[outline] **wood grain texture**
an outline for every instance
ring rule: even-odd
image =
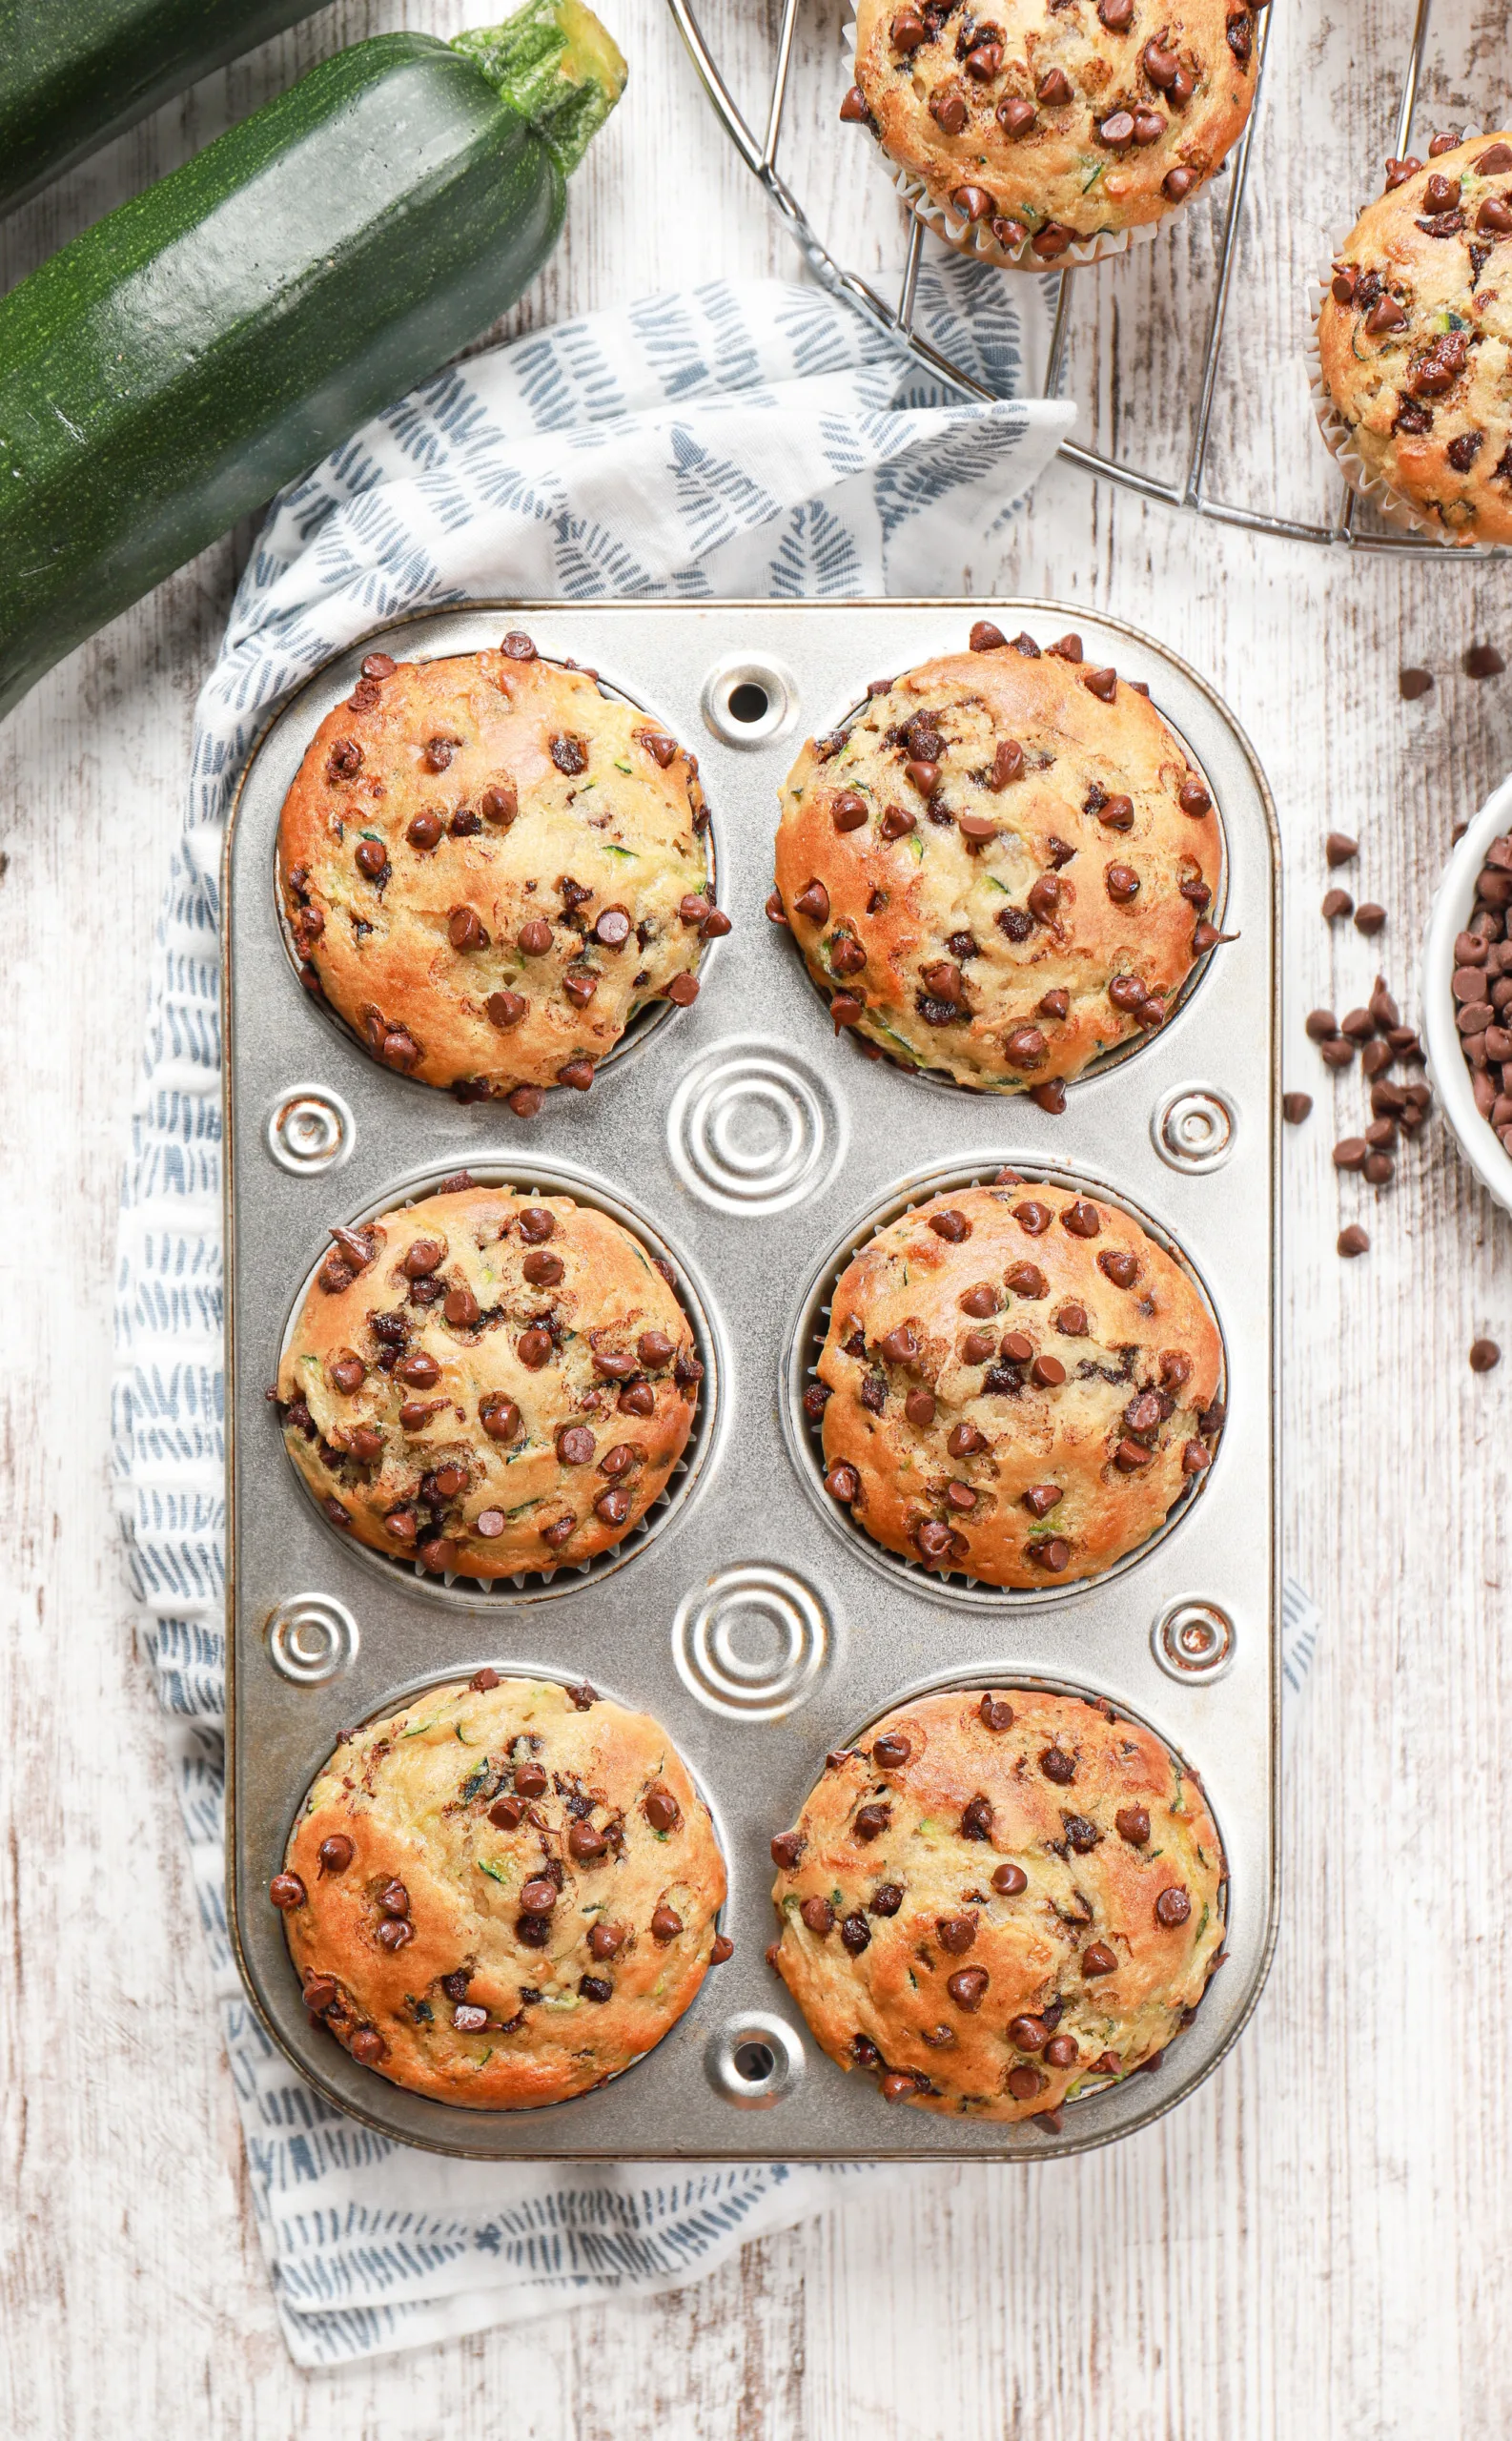
[[[456,2432],[613,2441],[1246,2441],[1496,2433],[1509,2430],[1506,1984],[1512,1818],[1501,1796],[1512,1713],[1512,1651],[1502,1637],[1511,1364],[1478,1379],[1465,1361],[1478,1333],[1512,1343],[1512,1239],[1434,1121],[1379,1203],[1327,1158],[1363,1108],[1359,1074],[1335,1085],[1301,1035],[1307,1008],[1361,1001],[1379,963],[1415,1015],[1417,946],[1450,832],[1509,768],[1512,678],[1478,687],[1458,670],[1473,635],[1511,640],[1506,569],[1353,560],[1198,524],[1053,469],[976,584],[1105,605],[1171,642],[1224,690],[1266,763],[1285,830],[1289,912],[1287,1074],[1318,1105],[1287,1143],[1287,1562],[1323,1601],[1328,1629],[1286,1793],[1287,1887],[1279,1955],[1258,2015],[1232,2061],[1181,2112],[1120,2146],[1073,2163],[920,2173],[904,2193],[766,2240],[684,2291],[319,2377],[292,2371],[274,2324],[153,1695],[137,1657],[108,1495],[106,1420],[114,1209],[162,872],[178,824],[192,709],[230,601],[237,545],[221,544],[71,658],[0,728],[0,934],[5,946],[0,1280],[12,1352],[0,1382],[6,1502],[0,1679],[10,1732],[1,2014],[7,2429],[54,2441],[112,2432],[402,2441]],[[1223,482],[1243,497],[1317,510],[1329,497],[1299,362],[1301,287],[1387,151],[1409,0],[1276,0],[1277,44],[1260,160],[1263,213],[1235,279],[1233,381],[1215,423]],[[509,325],[522,328],[685,279],[793,271],[784,241],[716,135],[659,0],[603,0],[632,61],[632,92],[576,183],[564,247]],[[1170,466],[1213,240],[1211,215],[1196,215],[1135,262],[1097,277],[1080,313],[1075,355],[1091,431]],[[153,118],[0,228],[1,284],[340,42],[404,21],[448,32],[489,6],[345,0]],[[1423,119],[1488,123],[1501,107],[1506,0],[1442,0]],[[857,184],[825,108],[807,99],[794,114],[790,173],[852,229],[859,264],[895,260],[892,207]],[[1319,921],[1328,828],[1361,838],[1352,885],[1391,911],[1379,944]],[[704,0],[754,83],[772,29],[757,0]],[[805,11],[814,76],[837,74],[835,0]],[[1341,1264],[1334,1236],[1365,1201],[1371,1256]],[[1398,701],[1400,662],[1435,671],[1425,702]]]

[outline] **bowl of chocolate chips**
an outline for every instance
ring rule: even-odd
[[[1429,1066],[1444,1113],[1462,1153],[1482,1182],[1503,1207],[1512,1211],[1512,777],[1502,784],[1468,825],[1456,847],[1438,889],[1427,929],[1421,992],[1424,1036]]]

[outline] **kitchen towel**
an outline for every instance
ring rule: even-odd
[[[717,284],[536,334],[450,368],[370,424],[276,503],[246,572],[196,716],[187,820],[158,932],[146,1057],[124,1187],[117,1275],[116,1479],[149,1651],[174,1738],[176,1776],[276,2306],[292,2356],[307,2368],[434,2341],[604,2293],[644,2292],[702,2274],[749,2237],[819,2210],[879,2173],[844,2167],[497,2164],[443,2161],[384,2141],[329,2107],[273,2047],[241,1990],[227,1937],[223,1891],[223,1546],[218,876],[226,813],[245,755],[271,709],[328,656],[383,619],[467,596],[662,599],[972,591],[991,573],[991,539],[1071,425],[1072,407],[1019,397],[1045,344],[1041,290],[953,259],[920,274],[920,328],[978,371],[998,402],[963,402],[817,288],[784,283]]]

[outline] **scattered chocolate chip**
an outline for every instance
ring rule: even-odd
[[[1354,902],[1350,894],[1339,888],[1326,892],[1321,902],[1321,912],[1327,921],[1331,922],[1353,913]]]
[[[1501,1350],[1498,1343],[1491,1339],[1481,1338],[1473,1342],[1469,1354],[1469,1363],[1473,1372],[1483,1373],[1493,1369],[1500,1361]]]
[[[1337,1250],[1341,1257],[1350,1258],[1361,1256],[1368,1250],[1370,1241],[1366,1231],[1357,1224],[1350,1224],[1339,1233],[1337,1242]]]
[[[1363,935],[1372,936],[1383,930],[1387,919],[1385,908],[1372,902],[1364,902],[1357,909],[1354,918],[1355,926]]]
[[[1495,646],[1487,643],[1473,646],[1465,651],[1462,664],[1465,674],[1475,679],[1483,679],[1502,674],[1505,667],[1505,661]]]

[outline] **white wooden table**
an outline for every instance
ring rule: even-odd
[[[1367,1197],[1330,1168],[1330,1141],[1359,1122],[1359,1075],[1336,1090],[1301,1035],[1306,1009],[1362,1000],[1379,962],[1415,1017],[1417,944],[1450,831],[1509,767],[1512,678],[1479,687],[1458,672],[1473,635],[1512,643],[1507,569],[1362,561],[1202,525],[1053,469],[976,585],[1106,605],[1171,641],[1224,690],[1268,766],[1286,836],[1290,928],[1287,1079],[1316,1095],[1312,1122],[1287,1138],[1286,1557],[1324,1604],[1328,1631],[1286,1788],[1287,1881],[1279,1953],[1264,2000],[1236,2056],[1182,2111],[1122,2146],[1070,2163],[917,2175],[909,2196],[774,2236],[684,2292],[317,2377],[291,2370],[272,2316],[153,1698],[136,1651],[106,1480],[111,1280],[117,1179],[138,1056],[152,926],[180,808],[193,701],[214,654],[237,566],[233,541],[212,550],[58,668],[0,729],[4,1058],[0,1062],[4,1623],[3,2177],[6,2429],[21,2436],[473,2436],[842,2441],[943,2434],[1056,2441],[1251,2441],[1251,2436],[1493,2435],[1512,2427],[1505,2007],[1512,1816],[1502,1796],[1512,1721],[1512,1662],[1501,1640],[1511,1364],[1478,1379],[1465,1359],[1479,1333],[1512,1343],[1507,1229],[1433,1122],[1367,1221],[1370,1258],[1338,1262],[1334,1236]],[[1277,0],[1282,43],[1263,160],[1278,206],[1241,270],[1234,310],[1250,392],[1219,426],[1253,486],[1295,484],[1315,452],[1297,357],[1300,272],[1353,215],[1383,151],[1410,0],[1351,0],[1329,19]],[[513,326],[717,274],[793,274],[789,253],[714,130],[659,0],[602,0],[633,62],[631,94],[575,187],[567,240]],[[132,133],[0,229],[5,283],[337,44],[406,21],[446,33],[492,12],[456,0],[344,0]],[[1183,296],[1209,217],[1098,287],[1096,397],[1103,434],[1138,435],[1150,386],[1179,385]],[[1328,828],[1360,836],[1356,888],[1391,911],[1378,944],[1318,919]],[[794,173],[844,195],[849,174],[834,131],[798,117]],[[1447,78],[1442,119],[1504,125],[1502,93]],[[755,0],[705,0],[755,58],[769,30]],[[1502,10],[1478,8],[1481,78],[1494,79]],[[1435,671],[1426,703],[1398,701],[1399,662]],[[1443,50],[1471,57],[1469,0]]]

